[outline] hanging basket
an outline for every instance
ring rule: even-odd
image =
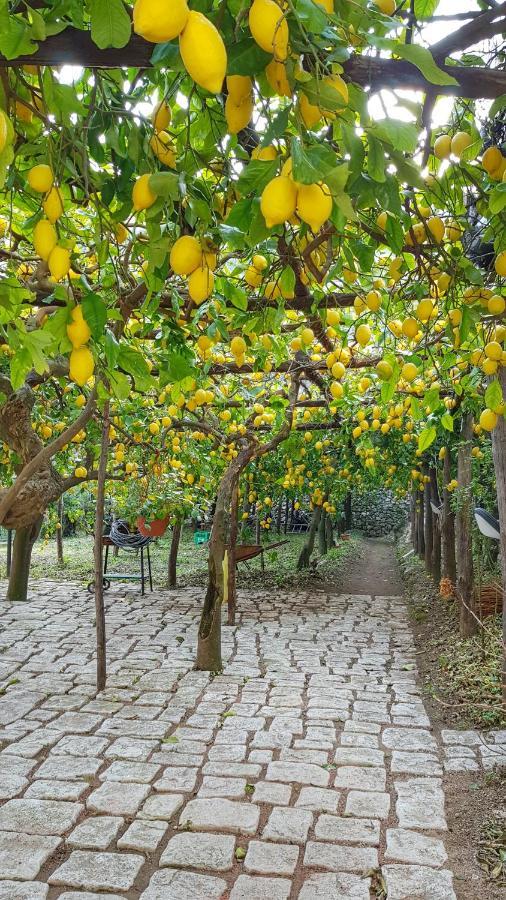
[[[162,519],[155,519],[148,523],[145,518],[146,517],[139,516],[136,521],[137,528],[142,535],[146,537],[162,537],[168,526],[170,519],[170,515]]]
[[[497,615],[501,613],[503,606],[503,591],[499,583],[493,582],[482,587],[478,598],[479,616],[481,620],[488,617]]]

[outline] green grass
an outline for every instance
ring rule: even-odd
[[[265,552],[265,573],[261,569],[260,557],[238,566],[238,586],[249,587],[297,587],[335,580],[340,576],[344,562],[355,553],[356,538],[341,542],[322,559],[314,555],[318,562],[317,566],[302,572],[296,572],[297,558],[304,543],[305,535],[286,535],[289,543],[281,548]],[[31,580],[45,579],[88,583],[93,578],[93,538],[87,535],[64,539],[64,566],[58,565],[55,539],[41,539],[35,545],[32,556]],[[193,544],[193,536],[189,529],[183,534],[178,555],[178,584],[182,586],[189,585],[204,585],[207,573],[207,547]],[[170,543],[170,533],[150,546],[154,584],[155,588],[165,588],[167,579],[167,565]],[[108,571],[135,574],[139,572],[140,563],[135,554],[120,551],[116,559],[110,550]],[[0,577],[5,576],[5,546],[0,551]],[[284,535],[271,534],[265,544],[285,539]]]

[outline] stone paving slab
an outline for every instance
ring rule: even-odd
[[[417,684],[408,614],[402,598],[344,594],[244,592],[239,597],[238,627],[223,629],[223,672],[215,676],[193,670],[201,599],[199,587],[144,596],[118,583],[107,595],[108,679],[106,691],[96,695],[93,612],[87,593],[79,585],[39,582],[26,605],[0,604],[0,686],[7,690],[0,698],[0,900],[48,900],[48,894],[61,900],[120,900],[241,900],[369,900],[370,870],[380,864],[389,884],[389,900],[454,900],[451,874],[446,865],[443,771],[488,771],[506,757],[506,732],[444,731],[441,741],[430,727]]]

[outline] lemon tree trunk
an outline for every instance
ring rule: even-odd
[[[41,527],[42,517],[36,523],[16,530],[13,545],[12,556],[6,600],[10,602],[22,602],[27,600],[27,596],[32,549]]]

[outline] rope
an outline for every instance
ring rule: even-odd
[[[134,551],[146,546],[152,542],[152,538],[148,536],[144,536],[138,532],[132,534],[128,528],[128,524],[123,520],[116,520],[111,525],[109,536],[114,544],[121,549]]]

